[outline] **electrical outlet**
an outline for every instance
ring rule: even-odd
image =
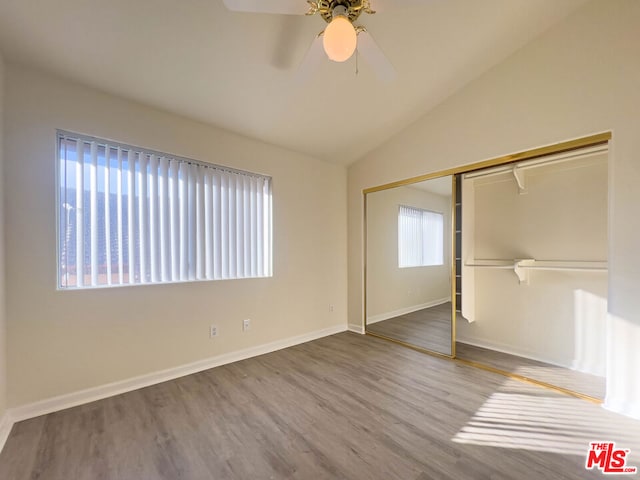
[[[334,312],[334,305],[332,304],[329,305],[329,310],[330,312]]]
[[[242,325],[243,331],[246,331],[250,329],[251,324],[251,320],[250,319],[246,319],[244,320],[243,321],[243,327]]]
[[[213,325],[211,325],[210,328],[210,338],[212,338],[217,337],[218,333],[217,326]]]

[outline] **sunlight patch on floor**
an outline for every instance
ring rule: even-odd
[[[508,379],[499,391],[492,394],[467,423],[453,438],[453,442],[496,447],[522,449],[585,456],[590,442],[611,440],[624,447],[631,449],[631,458],[640,458],[640,422],[605,410],[601,406],[576,398],[554,393],[536,386]]]

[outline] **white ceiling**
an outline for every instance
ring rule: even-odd
[[[448,176],[439,177],[408,185],[408,187],[415,188],[425,191],[433,193],[439,195],[447,197],[451,197],[452,193],[452,176],[448,175]]]
[[[403,129],[452,93],[500,61],[581,5],[585,0],[424,0],[424,6],[362,16],[358,23],[364,24],[399,72],[395,82],[381,84],[366,64],[361,63],[358,77],[353,59],[343,64],[324,61],[313,79],[299,86],[293,76],[313,38],[325,25],[320,17],[230,13],[219,0],[0,0],[0,48],[8,60],[30,65],[121,96],[200,120],[236,132],[346,166]]]

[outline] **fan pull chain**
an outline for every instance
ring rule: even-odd
[[[356,47],[355,64],[355,75],[358,76],[359,72],[358,59],[359,61],[359,52],[357,48]]]

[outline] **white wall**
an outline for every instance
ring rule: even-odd
[[[9,366],[8,403],[11,407],[152,372],[302,334],[346,324],[346,169],[250,139],[10,64],[6,75],[5,148],[7,277],[11,279],[7,286],[8,350]],[[274,243],[274,278],[143,286],[81,291],[56,291],[55,164],[55,136],[57,128],[102,137],[182,156],[272,175],[273,179]],[[209,324],[217,324],[219,336],[214,340],[208,338]],[[243,334],[241,324],[244,318],[252,319],[251,330]]]
[[[450,224],[451,210],[451,198],[436,194],[412,186],[404,186],[368,194],[367,201],[367,312],[368,322],[390,318],[417,308],[451,296],[450,270],[451,228]],[[441,213],[444,217],[444,264],[440,266],[398,268],[398,213],[399,205],[407,205]]]
[[[513,175],[509,173],[495,176],[463,180],[473,183],[472,194],[470,205],[474,205],[473,220],[475,259],[519,259],[593,261],[607,261],[607,155],[598,156],[524,171],[527,193],[520,196]],[[605,372],[607,274],[599,272],[530,271],[529,285],[520,285],[514,271],[476,268],[474,274],[475,322],[470,324],[462,320],[457,322],[457,340],[496,349],[603,376]],[[463,263],[473,263],[474,258],[463,258]],[[467,209],[466,196],[463,200],[463,208]]]
[[[4,249],[4,197],[5,191],[3,179],[4,163],[4,130],[3,126],[4,112],[4,88],[5,68],[4,61],[0,53],[0,431],[2,426],[1,421],[2,417],[6,410],[7,390],[7,357],[6,334],[5,282]]]
[[[612,151],[610,155],[609,276],[609,313],[606,406],[611,409],[640,417],[640,383],[636,380],[640,365],[640,298],[637,293],[640,282],[640,257],[637,253],[640,218],[636,213],[640,200],[640,88],[640,2],[633,0],[594,0],[508,59],[474,81],[381,147],[349,168],[349,323],[355,326],[363,322],[363,262],[362,189],[406,178],[604,131],[613,131]]]

